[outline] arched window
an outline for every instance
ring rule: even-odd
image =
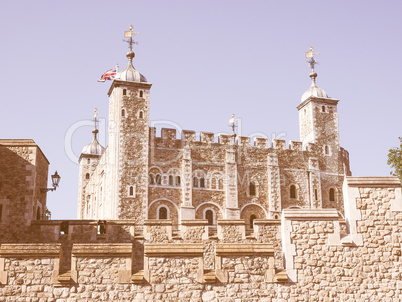
[[[200,186],[201,188],[205,188],[205,178],[203,177],[201,178],[200,179]]]
[[[223,181],[224,180],[220,179],[218,181],[218,189],[221,190],[223,189]]]
[[[159,219],[168,219],[168,212],[166,207],[160,207],[159,210]]]
[[[253,223],[256,218],[257,218],[256,215],[254,215],[254,214],[250,216],[249,221],[250,227],[252,230],[254,226]]]
[[[326,112],[326,110],[325,106],[322,106],[322,112]]]
[[[213,225],[214,220],[213,218],[214,214],[213,216],[213,211],[211,210],[207,210],[205,213],[205,219],[209,220],[208,221],[208,225]]]
[[[134,195],[134,188],[135,187],[131,186],[129,188],[129,195],[132,196]]]
[[[330,188],[329,193],[329,201],[333,201],[331,202],[335,201],[335,190],[334,188]]]
[[[143,92],[142,89],[139,93],[139,97],[143,97]]]
[[[296,191],[296,187],[295,185],[291,185],[290,188],[290,198],[296,199],[297,197]]]
[[[198,179],[199,178],[195,177],[193,179],[193,187],[198,188],[199,184],[198,183]]]
[[[125,111],[126,110],[122,109],[121,114],[122,117],[125,117]]]
[[[161,181],[162,179],[160,174],[157,174],[155,178],[155,181],[157,185],[161,185]]]
[[[325,151],[325,155],[329,155],[329,147],[326,145],[324,148]]]
[[[176,176],[176,186],[180,186],[181,184],[181,180],[180,176]]]
[[[90,164],[90,158],[87,159],[87,164]]]
[[[127,93],[126,89],[123,89],[123,95],[126,95]]]
[[[216,180],[217,179],[213,178],[211,180],[211,189],[216,189]]]
[[[171,175],[169,175],[169,185],[172,186],[174,185],[174,177]]]
[[[318,201],[318,190],[316,189],[315,188],[314,193],[315,201]]]
[[[249,195],[251,196],[255,196],[256,194],[256,186],[254,182],[250,182],[249,187]]]
[[[153,174],[150,174],[149,177],[149,184],[151,185],[155,184],[155,179]]]
[[[87,172],[85,177],[88,181],[90,178],[90,174],[88,173]]]
[[[143,111],[140,111],[139,114],[139,119],[143,119]]]

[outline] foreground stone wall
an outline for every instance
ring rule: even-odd
[[[347,177],[344,185],[346,222],[340,220],[336,209],[302,210],[298,209],[284,210],[281,220],[255,220],[252,232],[247,231],[245,222],[240,220],[218,220],[216,233],[211,232],[206,220],[183,221],[179,231],[174,231],[172,221],[148,220],[144,226],[124,226],[124,221],[106,223],[106,234],[101,234],[95,221],[70,222],[68,233],[58,235],[61,222],[36,223],[36,232],[47,232],[47,238],[54,234],[52,242],[36,243],[2,244],[0,250],[0,301],[229,301],[399,301],[402,291],[402,263],[401,259],[402,229],[402,195],[399,181],[393,177],[375,178]],[[67,246],[59,241],[64,235],[71,244],[70,270],[61,271],[61,260]],[[75,231],[82,235],[74,236]]]

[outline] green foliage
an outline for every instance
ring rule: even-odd
[[[392,148],[389,150],[387,164],[391,166],[394,170],[395,171],[390,172],[391,175],[399,177],[402,183],[402,137],[399,137],[400,144],[399,148]]]

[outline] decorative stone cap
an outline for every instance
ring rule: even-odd
[[[230,243],[226,244],[216,244],[216,254],[219,256],[245,255],[258,254],[263,255],[261,254],[268,255],[274,255],[274,248],[272,244],[257,244],[259,243],[251,244],[253,243],[243,244]]]
[[[253,221],[254,225],[268,225],[277,224],[281,224],[281,220],[279,219],[254,219]]]
[[[144,225],[148,226],[152,225],[156,225],[171,226],[173,222],[171,221],[173,220],[157,219],[149,219],[144,221]]]
[[[300,220],[337,220],[339,219],[339,215],[337,210],[335,209],[287,209],[283,210],[283,216],[285,219]]]
[[[2,244],[0,248],[0,257],[46,257],[44,256],[53,257],[59,257],[61,250],[61,244]]]
[[[114,255],[125,256],[130,257],[132,254],[133,248],[132,244],[73,244],[72,253],[75,256],[98,256],[105,255],[109,256]]]
[[[208,224],[208,220],[200,219],[196,219],[192,220],[181,220],[181,225],[186,226],[207,226]]]
[[[218,219],[217,222],[218,225],[245,225],[245,221],[241,219]]]
[[[388,186],[395,187],[400,187],[401,185],[399,178],[394,176],[374,177],[375,176],[359,177],[352,177],[350,176],[345,179],[348,185],[348,186],[371,187],[383,187],[385,186],[390,187]]]
[[[203,244],[190,244],[192,243],[184,244],[174,244],[170,243],[168,244],[144,244],[144,250],[145,256],[150,257],[156,257],[161,256],[159,257],[184,256],[198,256],[203,257],[204,248]]]

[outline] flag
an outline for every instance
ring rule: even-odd
[[[116,74],[117,70],[116,68],[112,69],[111,69],[107,71],[103,74],[102,74],[100,79],[96,81],[101,82],[105,82],[107,80],[113,80]]]

